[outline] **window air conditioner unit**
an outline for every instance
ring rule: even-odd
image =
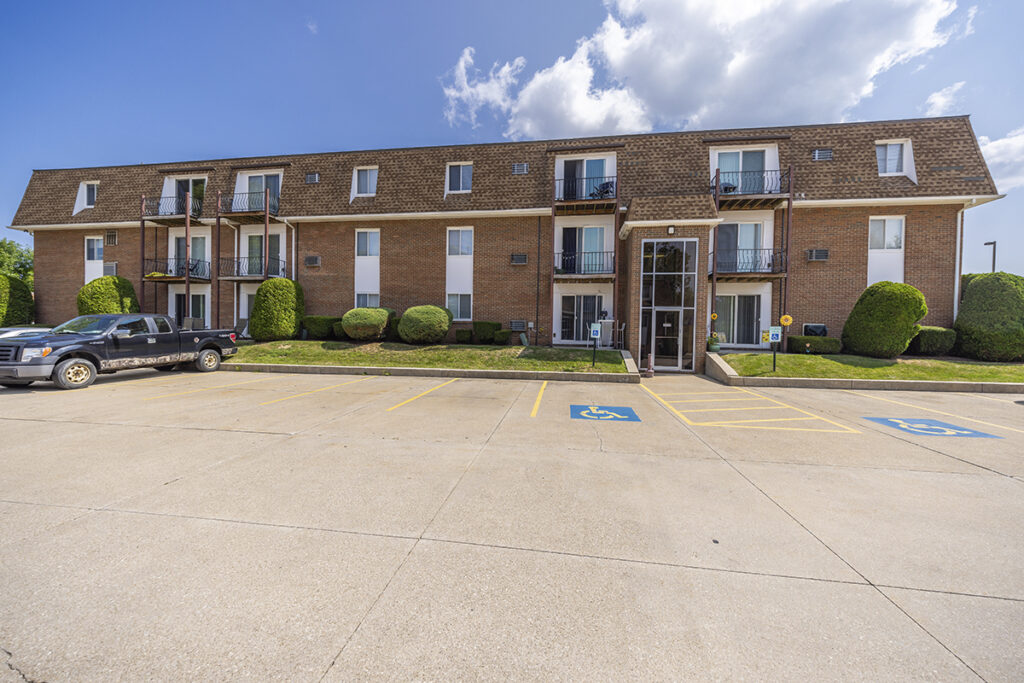
[[[527,327],[525,320],[511,320],[509,325],[509,329],[516,332],[522,332],[526,331]]]
[[[806,252],[808,261],[829,261],[829,249],[810,249]]]
[[[321,267],[321,257],[318,255],[311,256],[305,256],[304,261],[305,266],[310,267]]]

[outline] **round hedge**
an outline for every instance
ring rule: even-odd
[[[956,342],[957,335],[955,330],[947,328],[932,326],[921,326],[920,332],[911,342],[907,350],[908,354],[927,356],[947,356],[953,349]]]
[[[912,339],[918,334],[920,327],[917,323],[928,313],[924,296],[918,289],[906,284],[887,281],[881,281],[870,286],[864,290],[847,319],[842,332],[842,344],[845,351],[859,355],[882,358],[893,358],[905,352]]]
[[[262,283],[258,288],[249,320],[249,333],[255,341],[270,341],[296,338],[300,333],[304,312],[304,294],[300,284],[292,280],[284,278],[271,278]]]
[[[388,309],[380,308],[354,308],[345,313],[342,318],[342,327],[346,335],[353,339],[363,341],[378,340],[384,333],[392,313]]]
[[[77,297],[77,307],[79,315],[114,314],[140,313],[140,308],[133,285],[128,279],[118,276],[104,276],[95,279],[84,285],[79,291]]]
[[[400,320],[398,328],[399,334],[402,340],[410,344],[434,344],[442,342],[448,333],[450,323],[445,309],[432,305],[423,305],[409,308],[403,314]]]
[[[0,275],[0,326],[23,325],[32,323],[34,318],[34,301],[31,290],[23,281],[16,277],[8,275]]]
[[[1024,360],[1024,278],[1004,272],[975,275],[967,286],[954,327],[957,333],[957,349],[959,355],[982,360],[1002,362]]]

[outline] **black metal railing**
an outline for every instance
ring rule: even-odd
[[[220,258],[220,269],[219,276],[224,277],[262,277],[264,261],[262,257],[255,258],[251,257],[229,258]],[[277,258],[269,258],[267,262],[267,277],[286,277],[285,260]]]
[[[170,197],[154,197],[146,198],[143,207],[143,214],[148,217],[159,216],[182,216],[186,214],[186,197],[168,196]],[[201,197],[191,197],[189,216],[197,217],[201,214],[203,201]]]
[[[158,277],[162,276],[173,277],[184,277],[187,272],[190,278],[210,280],[210,261],[198,259],[165,258],[163,259],[146,259],[144,263],[144,272],[147,277]]]
[[[605,176],[601,177],[590,177],[555,179],[555,201],[603,200],[616,198],[617,180],[615,176]]]
[[[264,191],[221,195],[220,200],[220,213],[265,212],[266,195]],[[278,215],[280,199],[278,195],[270,194],[267,206],[271,215]]]
[[[713,255],[719,274],[728,273],[769,273],[774,274],[786,272],[785,252],[781,250],[769,249],[719,249]]]
[[[735,171],[723,171],[719,169],[716,182],[716,176],[712,174],[710,187],[711,193],[721,196],[734,195],[747,195],[776,194],[788,192],[789,178],[789,170]]]
[[[607,274],[614,273],[614,251],[579,251],[577,252],[556,252],[554,265],[556,274]]]

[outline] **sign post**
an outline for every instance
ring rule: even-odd
[[[773,344],[773,374],[776,370],[776,361],[777,345],[781,342],[783,327],[787,328],[792,324],[793,320],[792,316],[785,314],[780,317],[780,326],[771,326],[769,329],[770,338]]]
[[[590,339],[593,340],[593,348],[592,367],[595,367],[596,363],[596,353],[598,341],[601,335],[601,327],[600,323],[590,323]]]

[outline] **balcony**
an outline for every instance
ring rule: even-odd
[[[272,218],[276,218],[279,210],[280,197],[272,193],[268,195],[265,191],[221,195],[220,199],[219,210],[222,215],[235,217],[250,216],[257,216],[262,217],[267,214]]]
[[[555,179],[554,199],[557,215],[587,215],[614,212],[617,198],[617,178],[613,176],[603,176],[599,177],[583,177]]]
[[[144,259],[144,266],[145,280],[153,282],[168,282],[172,283],[183,282],[187,274],[190,280],[208,282],[210,278],[210,261],[198,259],[170,258],[162,259]]]
[[[240,257],[238,258],[220,258],[218,278],[225,280],[237,280],[241,281],[260,280],[264,279],[264,258]],[[284,259],[270,258],[267,262],[266,278],[281,277],[286,277],[286,265]]]
[[[758,281],[784,277],[786,270],[785,251],[776,249],[722,249],[712,253],[711,257],[717,269],[717,280],[722,281]]]
[[[789,197],[790,174],[788,170],[728,171],[717,169],[710,182],[710,190],[720,210],[765,209],[777,208],[780,200]]]
[[[581,251],[579,252],[556,252],[554,262],[554,272],[556,279],[587,279],[597,277],[601,279],[609,279],[605,276],[613,275],[615,271],[614,258],[614,251]]]
[[[185,225],[186,212],[191,220],[197,220],[202,211],[203,197],[192,196],[188,208],[186,197],[169,196],[167,197],[154,197],[145,199],[142,210],[143,217],[146,221],[165,226],[178,226]]]

